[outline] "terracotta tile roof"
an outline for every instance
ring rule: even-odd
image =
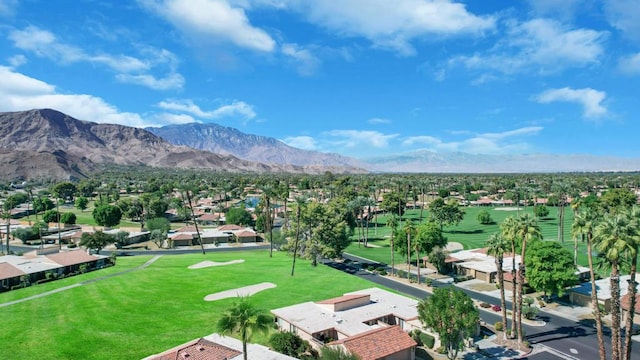
[[[242,354],[241,352],[207,340],[202,338],[185,343],[151,358],[151,360],[223,360],[232,359]]]
[[[255,237],[257,234],[255,232],[248,230],[244,230],[234,234],[238,237]]]
[[[3,263],[0,263],[0,280],[8,279],[21,276],[25,274],[27,274],[26,273],[17,268],[10,264],[5,262],[1,262]]]
[[[187,225],[180,228],[175,231],[178,232],[193,232],[193,233],[197,232],[195,226],[193,225]]]
[[[353,354],[357,355],[362,360],[372,360],[383,359],[396,353],[416,346],[417,344],[411,337],[398,326],[389,326],[376,329],[354,336],[331,343],[332,344],[343,344],[346,349]]]
[[[44,256],[48,259],[60,265],[65,266],[75,265],[94,261],[98,259],[93,256],[88,254],[83,250],[73,250],[75,251],[61,252],[55,254],[51,254]]]
[[[174,240],[193,240],[193,235],[189,233],[179,233],[177,234],[170,239]]]
[[[242,229],[242,227],[238,225],[233,224],[229,224],[227,225],[223,225],[218,227],[217,229],[221,231],[229,231],[238,230]]]
[[[220,216],[216,214],[209,213],[205,213],[199,217],[198,220],[205,221],[216,221],[220,219]]]
[[[345,295],[338,297],[330,299],[319,301],[315,303],[319,304],[335,304],[361,298],[367,297],[371,296],[368,294],[355,294],[351,295]]]
[[[629,293],[626,293],[621,299],[621,306],[623,310],[629,311],[630,307],[630,300],[631,298]],[[640,294],[636,294],[635,311],[636,314],[640,314]]]

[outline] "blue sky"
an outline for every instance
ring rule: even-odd
[[[181,0],[95,1],[0,0],[0,112],[50,107],[80,119],[142,127],[193,122],[213,122],[249,133],[274,137],[296,147],[359,157],[409,152],[421,149],[443,152],[458,151],[480,154],[547,153],[609,155],[638,158],[640,154],[636,139],[640,131],[640,4],[635,0],[535,0],[525,1],[373,0]]]

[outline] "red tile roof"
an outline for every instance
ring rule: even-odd
[[[205,213],[198,218],[198,220],[203,221],[218,221],[220,218],[220,216],[216,214],[209,213]]]
[[[21,276],[25,274],[27,274],[26,273],[17,268],[10,264],[5,262],[1,262],[3,263],[0,263],[0,280],[3,280]]]
[[[411,337],[398,326],[389,326],[376,329],[331,343],[332,344],[343,344],[348,351],[358,356],[360,360],[372,360],[383,359],[394,354],[416,346],[417,344]]]
[[[238,230],[242,229],[242,227],[238,225],[233,224],[229,224],[227,225],[223,225],[218,227],[217,229],[220,231],[229,231]]]
[[[621,306],[623,310],[629,311],[630,307],[630,302],[631,298],[629,293],[626,293],[621,299]],[[635,311],[636,314],[640,314],[640,294],[636,294]]]
[[[196,229],[197,228],[193,225],[187,225],[180,228],[175,231],[178,232],[193,232],[193,233],[197,232]]]
[[[189,233],[179,233],[177,234],[170,239],[174,240],[193,240],[193,235]]]
[[[248,230],[244,230],[234,234],[238,237],[255,237],[257,234],[255,232]]]
[[[191,341],[168,350],[150,359],[153,360],[223,360],[232,359],[243,353],[241,352],[207,340],[203,338]]]
[[[62,252],[46,255],[45,257],[60,265],[64,266],[68,266],[86,263],[98,260],[98,258],[88,254],[83,250],[73,250],[75,251]]]
[[[320,301],[316,302],[318,304],[336,304],[352,300],[371,296],[368,294],[352,294],[350,295],[345,295],[338,297]]]

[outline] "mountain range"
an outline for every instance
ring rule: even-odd
[[[390,173],[495,173],[562,172],[640,171],[640,160],[579,154],[569,155],[546,154],[480,155],[457,152],[449,153],[436,153],[427,150],[372,158],[356,159],[336,154],[298,149],[273,138],[243,133],[236,129],[215,124],[195,123],[143,129],[132,127],[79,120],[53,109],[36,109],[27,111],[0,113],[0,179],[8,180],[40,178],[69,179],[86,177],[108,165],[146,166],[191,169],[207,169],[224,172],[276,173],[280,172],[318,174],[328,171],[339,173],[385,172]]]
[[[85,177],[109,164],[121,165],[163,167],[193,169],[209,169],[213,171],[268,173],[303,173],[318,174],[326,171],[343,172],[363,172],[364,170],[337,166],[295,165],[271,163],[267,164],[243,159],[227,154],[217,154],[184,146],[174,145],[144,129],[119,125],[98,123],[76,119],[58,111],[50,109],[37,109],[28,111],[0,113],[0,164],[3,170],[0,174],[0,178],[7,180],[41,178],[68,179]]]

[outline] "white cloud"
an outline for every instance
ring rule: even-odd
[[[144,86],[151,89],[158,90],[180,89],[184,86],[185,80],[182,75],[176,73],[172,73],[163,78],[157,78],[150,74],[139,74],[135,75],[131,74],[117,74],[116,79],[121,82]]]
[[[314,138],[307,136],[296,136],[292,137],[288,137],[281,140],[285,143],[290,146],[306,150],[317,150],[317,145]]]
[[[13,15],[18,4],[18,0],[0,0],[0,16],[6,16]]]
[[[464,34],[478,35],[495,27],[495,18],[490,16],[477,16],[467,11],[465,5],[447,0],[345,0],[341,1],[329,0],[299,1],[291,0],[278,2],[279,8],[286,7],[303,15],[312,23],[320,26],[338,35],[349,37],[362,37],[367,39],[376,47],[394,50],[402,55],[415,55],[415,49],[410,42],[436,36],[443,36]]]
[[[640,7],[637,0],[608,0],[603,2],[603,5],[607,19],[614,27],[620,30],[628,37],[637,41],[640,41],[640,20]]]
[[[556,0],[530,0],[528,1],[534,12],[537,15],[554,17],[558,16],[565,19],[572,18],[582,4],[582,0],[564,0],[560,1]]]
[[[188,34],[197,36],[199,40],[214,41],[225,41],[240,47],[263,52],[272,52],[275,47],[275,42],[267,32],[251,25],[242,7],[234,7],[228,2],[224,0],[141,0],[142,4],[158,14],[180,30]]]
[[[472,137],[463,140],[446,142],[436,137],[430,136],[415,136],[406,138],[401,145],[408,146],[421,145],[425,149],[436,152],[463,152],[477,154],[505,154],[523,152],[530,149],[530,145],[520,139],[524,136],[529,136],[536,135],[544,129],[541,127],[527,127],[498,133],[487,133],[477,134]]]
[[[640,74],[640,53],[636,53],[631,55],[620,58],[619,63],[619,69],[624,73],[634,75]]]
[[[370,124],[390,124],[391,122],[391,120],[383,118],[372,118],[367,121]]]
[[[607,115],[608,111],[602,104],[606,97],[606,93],[602,91],[598,91],[590,88],[574,89],[567,87],[557,89],[550,89],[534,97],[535,101],[545,104],[553,102],[566,102],[577,103],[583,107],[583,116],[589,118],[595,118]]]
[[[297,70],[300,75],[305,76],[310,76],[315,74],[320,64],[320,60],[308,49],[303,48],[296,44],[290,43],[284,43],[281,48],[282,53],[295,61],[297,65]]]
[[[254,110],[253,107],[245,102],[235,100],[229,104],[223,105],[211,111],[203,111],[198,105],[194,104],[192,100],[184,99],[186,100],[168,100],[162,101],[156,105],[163,109],[178,112],[186,112],[199,118],[208,119],[214,119],[232,117],[240,118],[246,120],[254,119],[257,115]]]
[[[534,71],[542,74],[555,73],[560,71],[567,67],[582,67],[599,63],[600,59],[604,53],[603,44],[607,37],[607,32],[588,29],[572,29],[553,20],[537,18],[523,23],[515,22],[507,22],[507,30],[505,38],[485,53],[477,53],[471,56],[460,56],[450,59],[448,65],[452,66],[461,65],[469,69],[487,70],[510,74],[522,71]]]
[[[349,148],[360,147],[360,146],[378,148],[387,148],[390,140],[396,138],[399,134],[391,134],[387,135],[376,131],[358,130],[332,130],[324,133],[324,134],[332,138],[328,141],[337,146]]]
[[[40,108],[52,108],[63,112],[78,119],[104,123],[110,123],[141,127],[147,125],[144,119],[137,114],[119,111],[114,105],[109,104],[99,97],[85,94],[61,94],[56,91],[55,86],[14,71],[7,67],[0,66],[0,76],[3,80],[0,84],[0,111],[19,111]]]
[[[24,55],[20,54],[18,54],[7,59],[8,62],[11,67],[15,68],[25,64],[28,60],[27,59]]]
[[[104,66],[116,72],[116,78],[120,81],[145,86],[156,90],[179,89],[184,85],[184,78],[175,71],[177,60],[172,53],[164,49],[159,50],[150,48],[142,48],[142,53],[148,57],[143,60],[127,55],[112,55],[103,53],[97,54],[89,54],[81,48],[59,41],[53,33],[34,26],[30,26],[22,30],[14,30],[9,34],[9,38],[17,48],[32,52],[40,57],[44,57],[63,64],[71,64],[81,62],[86,62]],[[169,72],[163,79],[149,73],[156,66],[165,66],[169,67]]]

